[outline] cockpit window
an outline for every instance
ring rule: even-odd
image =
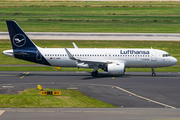
[[[164,57],[172,56],[170,54],[163,54],[163,58]]]

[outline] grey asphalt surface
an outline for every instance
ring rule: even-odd
[[[30,39],[42,40],[40,39],[47,40],[144,40],[165,41],[180,41],[180,34],[178,33],[84,33],[66,32],[26,32]],[[0,39],[9,39],[9,36],[8,32],[0,32]]]
[[[42,112],[42,109],[38,114],[38,109],[33,109],[33,111],[28,111],[32,109],[22,110],[18,108],[0,109],[1,111],[6,111],[0,118],[7,119],[15,118],[20,119],[27,119],[31,116],[35,116],[40,119],[47,119],[49,115],[54,119],[62,118],[66,120],[70,119],[86,119],[84,118],[93,119],[117,119],[121,117],[125,119],[133,119],[133,115],[137,119],[144,119],[142,118],[151,119],[170,119],[168,118],[175,119],[180,118],[180,93],[180,73],[176,72],[171,73],[163,72],[156,72],[157,76],[156,77],[152,77],[150,72],[128,72],[123,76],[116,77],[110,76],[104,73],[99,73],[99,76],[96,78],[91,77],[90,73],[82,72],[29,72],[29,74],[25,74],[28,72],[14,72],[9,71],[5,72],[0,72],[0,94],[15,94],[19,91],[22,91],[27,88],[36,88],[38,83],[44,88],[63,88],[76,89],[88,96],[120,107],[121,108],[115,109],[92,109],[90,113],[88,109],[81,109],[77,112],[75,112],[79,110],[73,109],[66,109],[70,114],[63,112],[63,110],[59,108],[59,111],[54,109],[44,109],[50,112]],[[16,115],[24,113],[22,117],[19,117]],[[99,113],[94,112],[99,110]],[[166,113],[162,111],[167,110]],[[103,112],[105,111],[112,111],[110,112]],[[9,88],[6,87],[9,86]]]
[[[27,108],[11,108],[9,109],[0,109],[0,110],[5,111],[0,118],[0,120],[51,120],[49,119],[58,120],[179,120],[180,118],[180,109],[176,109],[158,108],[148,108],[150,109],[142,108],[135,109],[133,108],[107,108],[109,109],[103,108]]]
[[[164,108],[164,106],[147,101],[132,95],[128,93],[116,88],[117,87],[122,88],[131,92],[156,101],[170,105],[177,108],[180,108],[180,101],[179,103],[180,96],[179,91],[180,93],[180,73],[175,73],[157,72],[157,77],[152,77],[150,72],[128,72],[123,76],[116,77],[110,76],[104,72],[100,73],[98,77],[94,78],[90,76],[90,73],[82,72],[30,72],[26,76],[26,72],[0,72],[0,89],[0,94],[10,94],[17,93],[17,91],[21,91],[27,88],[36,88],[38,83],[44,88],[78,88],[79,91],[89,96],[120,107],[123,106],[123,107],[158,108]],[[14,88],[8,89],[2,86],[14,86]],[[20,77],[25,76],[22,78]]]

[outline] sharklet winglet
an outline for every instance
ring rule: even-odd
[[[75,49],[78,49],[78,46],[73,42],[72,42]]]

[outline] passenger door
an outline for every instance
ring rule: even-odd
[[[151,61],[157,61],[157,57],[156,52],[155,50],[151,50]]]

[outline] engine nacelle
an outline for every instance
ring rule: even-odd
[[[125,63],[115,63],[111,64],[108,64],[107,67],[108,74],[117,75],[123,75],[125,71]]]

